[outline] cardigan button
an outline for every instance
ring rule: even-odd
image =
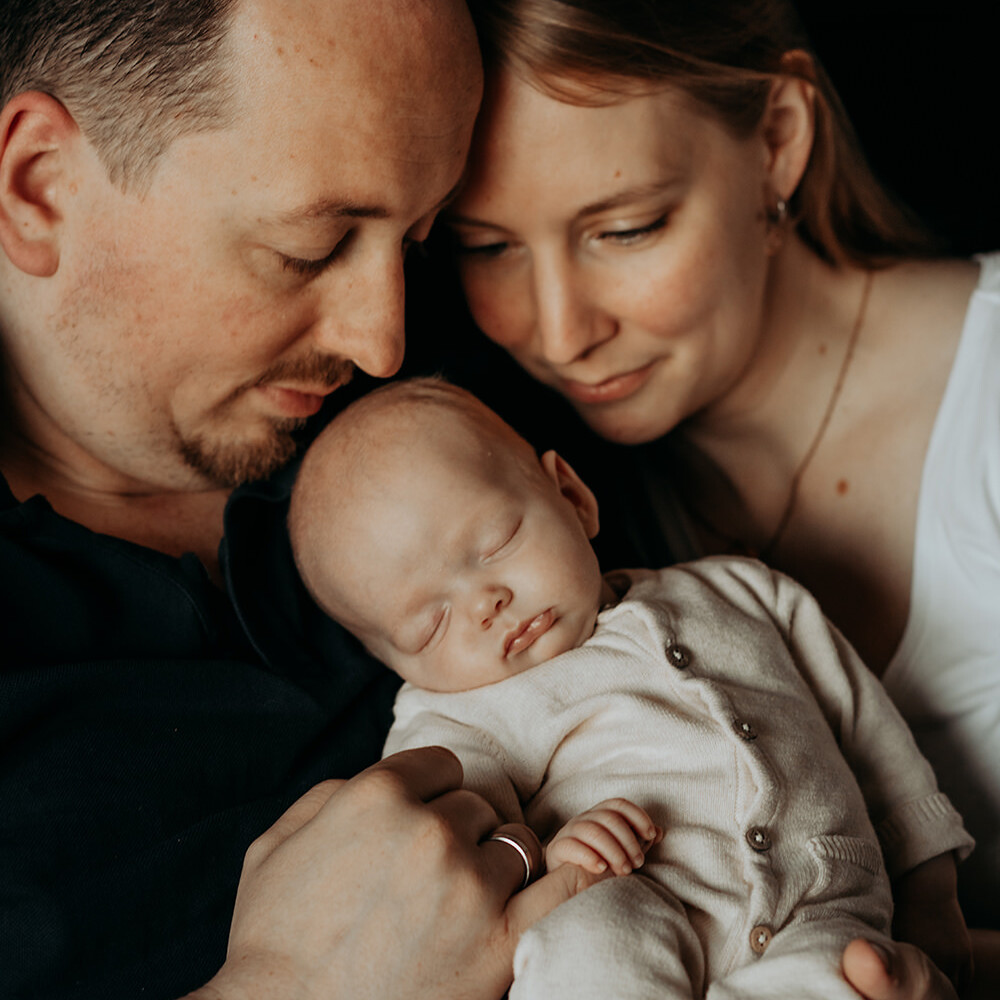
[[[670,661],[677,669],[684,669],[690,664],[692,657],[690,652],[684,645],[674,644],[667,649],[667,654]]]
[[[764,828],[758,827],[753,827],[746,831],[746,840],[752,849],[760,853],[768,852],[772,845],[771,839]]]
[[[754,927],[750,934],[749,939],[751,948],[756,954],[760,955],[765,952],[773,937],[773,932],[768,926],[763,924]]]
[[[744,720],[738,719],[734,719],[732,725],[733,729],[739,737],[748,742],[756,739],[758,735],[752,724]]]

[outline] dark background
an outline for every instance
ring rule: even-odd
[[[997,182],[996,136],[1000,126],[1000,82],[997,77],[1000,37],[992,24],[999,6],[981,1],[934,3],[935,13],[920,13],[920,3],[897,0],[803,0],[798,5],[817,52],[839,92],[877,175],[960,255],[1000,248],[1000,186]]]

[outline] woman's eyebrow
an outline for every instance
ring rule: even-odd
[[[617,192],[608,197],[589,204],[580,209],[577,214],[577,218],[589,216],[618,208],[631,203],[662,194],[677,184],[673,178],[649,183],[635,185]]]
[[[661,195],[676,185],[677,181],[672,178],[644,184],[640,184],[621,190],[607,197],[583,206],[575,215],[576,219],[584,218],[621,207],[644,199]],[[444,221],[451,224],[458,224],[473,227],[496,229],[503,228],[494,223],[458,213],[446,208],[443,214]]]

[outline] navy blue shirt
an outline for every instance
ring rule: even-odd
[[[229,501],[221,556],[227,591],[216,588],[195,556],[176,559],[129,542],[95,533],[58,515],[41,496],[19,504],[0,477],[0,998],[176,998],[204,983],[221,966],[244,851],[302,792],[324,778],[352,775],[379,757],[398,681],[307,599],[292,565],[285,528],[290,469],[270,483],[242,488]]]

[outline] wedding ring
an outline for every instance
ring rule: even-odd
[[[533,875],[530,856],[527,848],[518,838],[509,833],[496,833],[487,838],[487,841],[494,841],[506,844],[513,848],[519,855],[525,867],[525,872],[523,880],[517,891],[524,889],[532,880]]]

